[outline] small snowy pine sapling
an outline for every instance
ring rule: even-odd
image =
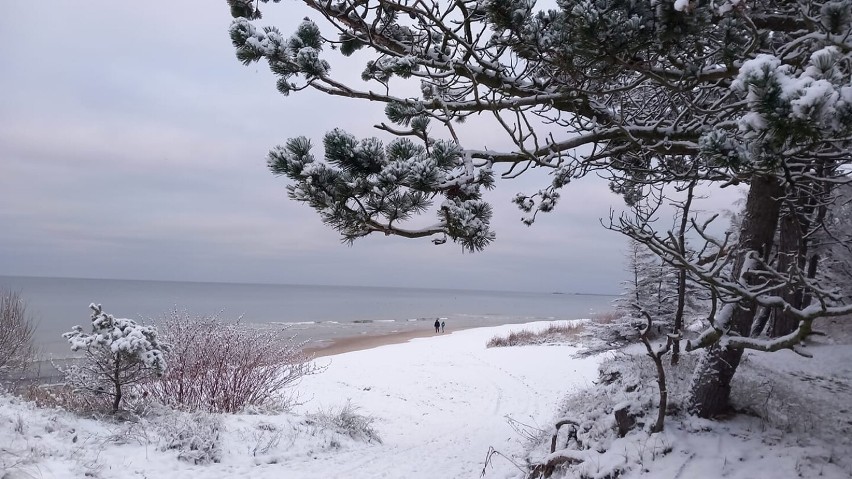
[[[135,321],[124,318],[117,318],[104,312],[101,305],[91,304],[92,314],[92,333],[85,333],[79,324],[62,336],[70,342],[72,351],[83,351],[85,356],[81,364],[65,369],[66,382],[77,391],[98,395],[102,394],[112,397],[112,411],[117,413],[127,387],[137,384],[153,376],[159,376],[167,369],[163,353],[165,346],[159,342],[157,330],[150,326],[139,325]]]

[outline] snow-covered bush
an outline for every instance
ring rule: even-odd
[[[65,382],[78,393],[98,398],[110,398],[113,413],[118,411],[125,396],[141,383],[152,377],[162,375],[167,368],[163,352],[166,348],[159,340],[157,330],[150,326],[141,325],[130,319],[118,318],[104,312],[101,305],[91,304],[92,313],[91,320],[92,332],[87,334],[79,324],[62,336],[70,342],[72,351],[82,351],[85,357],[80,361],[60,369],[65,375]]]
[[[382,443],[382,440],[373,426],[375,419],[371,416],[366,416],[358,412],[358,407],[348,401],[345,405],[337,409],[331,409],[315,413],[308,416],[308,420],[310,424],[315,424],[321,427],[355,439],[371,442]]]
[[[257,329],[238,323],[225,323],[214,316],[194,316],[185,312],[172,311],[168,316],[164,317],[160,328],[163,339],[171,346],[166,355],[170,366],[163,376],[144,385],[149,396],[167,405],[188,411],[237,412],[250,408],[263,408],[282,409],[288,406],[291,398],[286,389],[304,376],[316,372],[316,368],[302,351],[303,343],[297,342],[283,330]]]
[[[26,311],[26,305],[16,292],[0,290],[0,381],[13,379],[14,373],[19,373],[33,360],[35,351],[33,341],[35,326],[33,319]]]
[[[204,412],[195,412],[193,413],[177,413],[160,419],[159,426],[162,439],[161,450],[176,450],[180,459],[198,465],[220,462],[222,455],[220,443],[220,435],[223,429],[221,418],[217,415]]]

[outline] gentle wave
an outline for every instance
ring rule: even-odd
[[[385,334],[391,330],[430,330],[436,320],[446,322],[447,330],[549,319],[571,319],[588,316],[590,311],[604,311],[610,309],[611,296],[556,295],[541,293],[359,287],[212,283],[0,276],[0,287],[20,292],[28,307],[39,320],[35,337],[44,354],[68,355],[68,344],[60,336],[76,323],[84,325],[90,314],[87,305],[97,298],[108,307],[108,312],[119,317],[137,318],[144,323],[154,322],[172,307],[199,316],[219,314],[221,320],[228,322],[241,318],[241,324],[279,329],[288,327],[303,340],[317,341],[367,334]]]

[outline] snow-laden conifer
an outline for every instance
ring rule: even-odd
[[[85,332],[81,326],[77,325],[72,330],[62,335],[71,345],[72,351],[82,352],[84,356],[80,363],[76,363],[64,369],[67,383],[79,392],[97,397],[110,397],[113,412],[117,412],[128,389],[153,376],[159,376],[167,369],[163,353],[165,345],[160,343],[156,329],[150,326],[141,325],[130,319],[116,317],[103,311],[102,305],[92,303],[89,307],[92,311],[91,320],[91,332]]]

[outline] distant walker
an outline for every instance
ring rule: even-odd
[[[441,321],[441,333],[443,333],[445,329],[445,321]]]
[[[434,324],[435,330],[436,333],[440,332],[440,329],[441,325],[438,319],[436,319]]]

